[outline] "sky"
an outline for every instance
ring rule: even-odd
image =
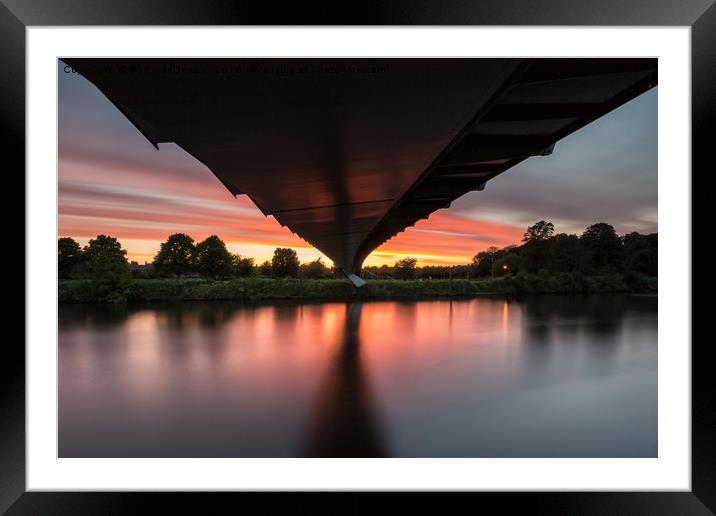
[[[67,74],[58,63],[59,112],[58,235],[74,238],[82,245],[100,233],[117,237],[128,252],[128,260],[150,262],[167,236],[177,232],[187,233],[197,241],[216,233],[233,253],[254,257],[258,263],[271,257],[275,247],[293,247],[303,262],[326,257],[272,218],[264,216],[245,195],[235,198],[207,168],[174,144],[160,144],[158,152],[92,84],[75,74]],[[488,182],[484,191],[467,193],[446,210],[439,210],[378,248],[367,258],[365,265],[391,264],[403,256],[415,256],[422,265],[463,264],[486,247],[519,244],[527,227],[540,219],[554,222],[556,232],[581,233],[593,222],[609,222],[621,235],[633,231],[646,233],[657,232],[657,88],[653,89],[558,142],[552,155],[529,158]]]

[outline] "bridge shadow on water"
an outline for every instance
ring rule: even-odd
[[[340,338],[338,354],[332,359],[326,375],[323,379],[311,419],[306,447],[301,454],[306,457],[386,457],[387,452],[381,433],[370,392],[367,376],[363,368],[359,327],[362,307],[362,303],[353,303],[346,306],[345,324]]]

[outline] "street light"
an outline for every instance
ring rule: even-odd
[[[503,267],[502,266],[504,272],[506,273],[508,270],[508,265],[506,264],[504,264]]]

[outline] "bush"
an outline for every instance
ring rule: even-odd
[[[357,289],[347,280],[324,279],[310,280],[291,278],[271,278],[257,277],[217,280],[198,278],[135,279],[117,283],[93,280],[59,280],[59,301],[76,303],[93,302],[128,302],[203,300],[254,300],[287,299],[343,300],[366,299],[463,297],[484,294],[520,295],[526,294],[638,292],[657,292],[657,279],[635,273],[594,276],[583,276],[577,273],[541,274],[521,273],[502,277],[473,280],[418,280],[406,281],[384,280],[368,280],[364,287]]]

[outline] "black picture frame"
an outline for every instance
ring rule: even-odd
[[[709,151],[712,144],[713,115],[716,110],[716,11],[713,0],[549,0],[533,1],[505,0],[470,1],[464,0],[374,1],[328,7],[313,3],[287,7],[257,2],[166,0],[127,2],[108,0],[0,0],[0,64],[0,112],[5,180],[14,175],[18,189],[25,189],[19,170],[25,170],[25,31],[28,26],[139,25],[532,25],[691,26],[692,118],[692,177],[707,176],[713,165]],[[286,510],[299,513],[323,511],[350,513],[368,512],[385,504],[383,493],[345,493],[317,496],[297,492],[278,498],[272,494],[222,493],[25,492],[25,353],[19,338],[6,338],[3,353],[2,389],[0,399],[0,511],[10,514],[133,514],[162,512],[207,514],[220,511],[220,506],[237,509],[250,501],[270,510],[278,503]],[[499,507],[501,512],[522,511],[539,514],[630,514],[699,515],[716,513],[716,394],[708,353],[710,340],[694,340],[692,348],[692,490],[688,492],[583,492],[466,493],[451,496],[449,504],[469,496],[468,505],[476,508]],[[446,510],[446,496],[420,493],[409,499],[423,509]],[[12,209],[16,218],[18,208],[7,208],[6,221]],[[16,268],[20,258],[15,255],[11,268]],[[25,269],[26,278],[33,271]]]

